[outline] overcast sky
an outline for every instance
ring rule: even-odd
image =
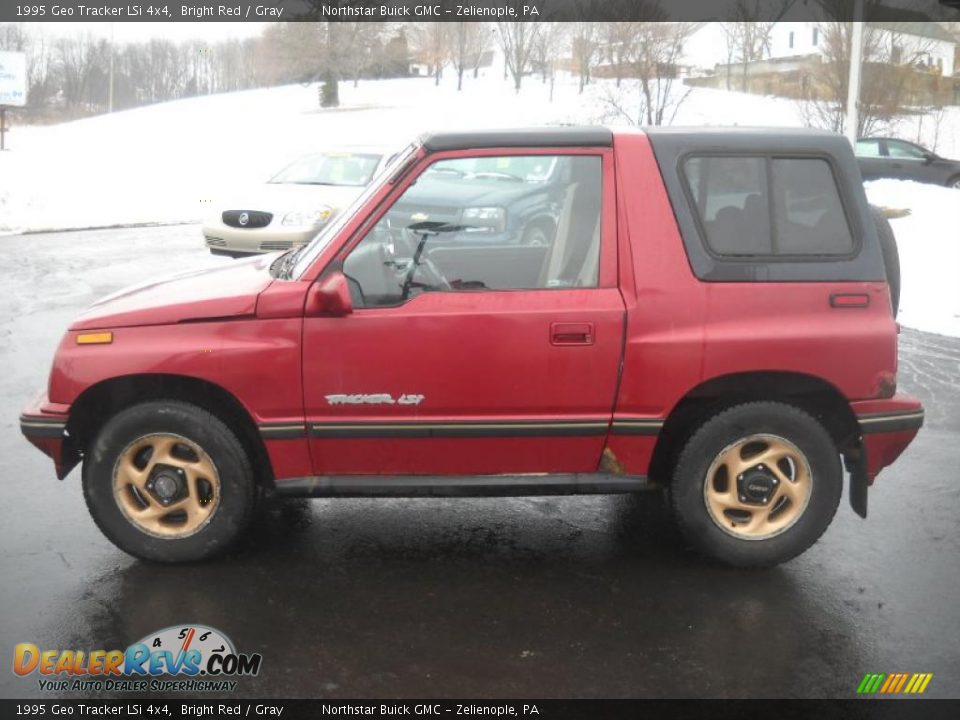
[[[246,38],[259,35],[271,23],[259,22],[171,22],[167,23],[155,22],[53,22],[49,23],[22,23],[32,32],[55,36],[60,36],[89,33],[95,36],[109,38],[111,34],[111,25],[115,42],[136,42],[148,40],[154,37],[174,40],[203,39],[214,41],[232,38]]]

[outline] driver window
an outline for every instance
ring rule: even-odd
[[[597,287],[598,281],[602,187],[600,156],[568,155],[510,155],[441,160],[434,163],[405,192],[346,258],[343,267],[356,307],[397,306],[423,292],[469,292]]]
[[[924,159],[924,154],[921,149],[906,143],[888,140],[887,145],[888,153],[890,157],[902,159],[911,159],[920,160]]]

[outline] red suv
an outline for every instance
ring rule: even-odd
[[[824,533],[839,503],[846,462],[852,507],[865,518],[868,485],[907,448],[923,421],[920,402],[897,393],[896,252],[887,224],[870,213],[852,149],[841,136],[810,131],[665,129],[616,133],[601,127],[430,134],[408,148],[305,248],[127,289],[92,306],[71,325],[57,351],[47,389],[20,418],[23,434],[53,459],[61,479],[82,460],[86,502],[99,528],[120,548],[143,559],[172,562],[200,559],[222,550],[243,530],[261,496],[480,496],[633,492],[654,483],[665,487],[685,538],[703,553],[737,565],[771,565],[800,554]],[[518,236],[529,191],[549,170],[551,228],[531,243]],[[430,193],[418,192],[418,183],[429,174]]]

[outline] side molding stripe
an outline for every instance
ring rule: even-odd
[[[615,435],[637,435],[654,436],[659,434],[665,422],[660,419],[642,419],[620,420],[615,419],[612,425],[611,432]]]
[[[258,429],[264,439],[295,439],[307,436],[318,438],[354,438],[507,437],[536,437],[567,436],[588,437],[601,436],[609,434],[658,436],[665,421],[658,419],[642,419],[614,420],[612,425],[602,420],[542,421],[466,422],[461,421],[439,422],[326,422],[299,424],[293,423],[275,423],[261,424]]]
[[[468,423],[460,422],[438,423],[314,423],[309,426],[311,437],[336,438],[408,437],[413,438],[446,437],[493,437],[578,436],[601,436],[608,432],[608,423],[601,421],[583,421],[579,422],[505,422],[501,423],[487,422]]]
[[[259,430],[262,437],[267,440],[280,439],[296,439],[306,437],[306,428],[305,424],[289,423],[276,423],[274,424],[264,424],[259,426]]]

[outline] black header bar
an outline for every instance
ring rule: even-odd
[[[196,0],[0,0],[0,22],[205,22],[323,21],[342,22],[371,21],[436,21],[447,22],[524,21],[528,22],[573,21],[676,21],[680,22],[725,21],[841,21],[853,19],[854,0],[759,0],[745,4],[737,0],[437,0],[431,2],[414,2],[407,0],[293,0],[222,0],[218,2]],[[960,20],[960,0],[865,0],[866,21],[902,22]],[[743,7],[749,7],[749,18],[743,15]]]
[[[545,720],[587,719],[592,720],[621,719],[746,720],[753,718],[788,720],[813,717],[819,720],[952,720],[957,717],[960,700],[889,700],[867,699],[830,700],[531,700],[349,700],[339,699],[317,700],[250,699],[206,697],[199,699],[170,699],[151,697],[120,700],[35,699],[31,700],[0,700],[2,718],[127,718],[176,720],[180,718],[280,718],[284,720],[319,720],[323,718],[386,717],[418,717],[424,720],[448,718],[479,718]]]

